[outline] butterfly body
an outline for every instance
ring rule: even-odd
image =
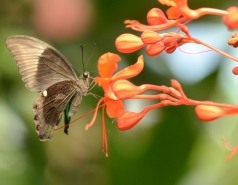
[[[28,89],[32,91],[40,91],[37,99],[33,106],[34,117],[36,131],[38,134],[39,139],[43,141],[52,139],[55,127],[57,127],[61,120],[63,112],[65,112],[65,124],[70,123],[70,117],[76,113],[80,104],[82,99],[82,95],[87,95],[89,89],[90,79],[89,75],[86,71],[82,76],[78,76],[76,72],[66,58],[57,50],[44,42],[32,37],[17,35],[15,36],[11,36],[6,39],[6,43],[7,47],[13,56],[17,63],[19,71],[22,77],[22,79]],[[65,131],[67,134],[67,129]]]

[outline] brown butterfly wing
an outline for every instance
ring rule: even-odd
[[[72,66],[68,61],[61,53],[51,46],[46,43],[42,41],[32,37],[19,35],[14,35],[16,36],[11,36],[6,39],[6,45],[16,61],[21,75],[24,82],[27,88],[32,91],[42,91],[54,84],[61,81],[70,80],[77,80],[78,77],[74,70]]]
[[[64,111],[66,106],[75,95],[76,93],[75,82],[70,80],[66,80],[68,81],[64,81],[56,83],[48,88],[44,91],[40,93],[36,101],[33,106],[34,115],[34,119],[36,126],[36,131],[38,134],[39,139],[43,141],[52,139],[55,127],[60,123],[62,117],[63,111]],[[82,95],[77,93],[78,97]]]

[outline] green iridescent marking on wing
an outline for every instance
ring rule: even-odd
[[[68,116],[69,114],[70,106],[72,99],[66,106],[65,110],[64,111],[64,116],[65,114],[64,119],[65,124],[64,133],[66,133],[68,135],[69,124],[68,126],[69,122],[70,124],[71,119],[72,118]]]

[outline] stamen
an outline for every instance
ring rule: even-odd
[[[93,117],[90,123],[86,125],[85,129],[88,130],[94,123],[96,119],[97,114],[99,106],[100,105],[103,100],[104,102],[104,98],[101,98],[98,102],[96,107],[95,110]]]
[[[102,151],[105,152],[106,156],[107,158],[108,156],[108,146],[107,137],[106,128],[104,114],[105,110],[105,106],[103,106],[102,109]],[[104,145],[105,143],[105,147]]]

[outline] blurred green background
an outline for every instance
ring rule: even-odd
[[[145,184],[154,185],[234,185],[238,184],[238,155],[228,162],[224,161],[229,152],[223,147],[221,137],[225,137],[230,145],[234,146],[238,143],[237,130],[237,116],[228,117],[209,123],[204,123],[198,120],[194,112],[194,107],[181,106],[177,107],[167,107],[152,111],[135,128],[123,132],[118,129],[115,121],[106,118],[109,147],[109,155],[108,159],[101,151],[101,111],[93,127],[86,131],[84,126],[91,121],[92,114],[85,117],[70,126],[68,137],[63,133],[63,129],[56,131],[52,141],[40,142],[35,131],[32,107],[38,93],[28,91],[22,81],[15,62],[5,46],[5,40],[7,36],[19,34],[32,36],[51,44],[67,57],[78,71],[82,73],[81,52],[79,44],[84,45],[85,63],[91,54],[96,43],[97,47],[87,65],[87,69],[97,76],[97,59],[106,52],[118,53],[124,61],[119,64],[121,69],[136,62],[138,56],[145,53],[143,49],[133,54],[120,54],[116,51],[114,43],[116,38],[121,34],[126,32],[140,34],[125,28],[123,21],[127,19],[135,19],[146,24],[146,13],[152,8],[157,7],[166,10],[165,6],[160,5],[156,0],[139,1],[125,0],[116,1],[108,0],[17,0],[0,0],[0,185],[65,185],[74,185],[78,184],[89,185],[97,184],[110,185],[134,184],[139,185]],[[130,81],[138,85],[146,83],[169,86],[172,78],[178,79],[181,83],[187,96],[193,99],[202,100],[209,100],[237,104],[237,78],[231,74],[232,67],[236,64],[213,52],[209,56],[205,54],[189,55],[178,50],[169,56],[165,54],[152,58],[145,55],[145,68],[141,74]],[[238,56],[237,52],[227,46],[226,42],[232,34],[223,25],[220,17],[206,16],[191,25],[191,34],[212,45]],[[190,8],[209,7],[225,9],[231,6],[238,6],[237,1],[208,0],[189,0]],[[73,116],[73,120],[96,107],[97,100],[91,96],[84,97],[77,114]],[[139,111],[145,106],[154,102],[130,101],[126,103],[128,109]],[[99,96],[104,94],[98,86],[91,91]],[[198,52],[205,49],[198,49],[193,45],[188,46]],[[195,68],[197,73],[193,75],[188,72]],[[193,63],[194,59],[199,59],[198,63]],[[188,64],[183,62],[190,57]],[[182,74],[176,73],[182,70]]]

